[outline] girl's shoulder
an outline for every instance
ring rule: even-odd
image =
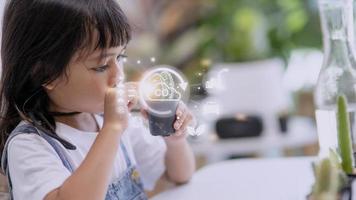
[[[13,146],[17,146],[21,148],[30,148],[33,146],[38,149],[38,145],[43,146],[43,145],[48,146],[47,142],[40,136],[38,131],[35,127],[35,126],[30,123],[25,121],[21,121],[13,130],[7,140],[8,145],[7,143],[8,148],[9,148]]]
[[[3,171],[10,165],[10,167],[19,164],[24,161],[29,162],[37,162],[43,158],[47,159],[51,158],[51,160],[55,160],[59,157],[50,144],[37,133],[33,125],[25,122],[21,122],[11,133],[9,138],[7,140],[3,152],[2,151],[1,167]]]
[[[17,135],[24,134],[37,134],[38,136],[38,132],[34,125],[33,125],[30,123],[26,121],[22,120],[13,130],[10,135],[11,138],[11,136],[13,137]]]
[[[17,152],[16,155],[21,154],[21,152],[36,152],[40,153],[45,151],[47,152],[51,152],[51,154],[55,154],[55,152],[49,143],[41,136],[40,135],[38,129],[34,128],[36,127],[30,123],[26,121],[21,121],[13,130],[7,140],[5,145],[5,149],[9,152]]]

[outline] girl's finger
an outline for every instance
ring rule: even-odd
[[[180,117],[185,113],[186,109],[185,105],[181,102],[179,102],[176,112],[177,117]]]
[[[120,114],[124,114],[128,109],[126,102],[127,102],[127,98],[125,89],[125,85],[123,84],[119,84],[116,88],[116,90],[117,94],[116,99],[117,97],[116,102],[117,109]]]
[[[138,94],[137,83],[133,82],[127,82],[126,84],[125,82],[127,96],[128,100],[128,105],[130,111],[134,106],[136,106],[138,102]]]
[[[175,122],[174,121],[174,126],[175,130],[179,130],[181,127],[183,123],[186,119],[187,115],[187,112],[185,111],[181,111],[181,112],[178,116],[178,112],[177,114]]]
[[[145,119],[148,119],[148,115],[147,110],[143,109],[140,109],[140,111],[142,115]]]
[[[192,114],[188,111],[186,114],[186,116],[179,129],[186,130],[189,124],[191,124],[193,118]]]
[[[129,96],[128,103],[128,108],[130,112],[138,103],[138,98],[131,98],[131,100]]]

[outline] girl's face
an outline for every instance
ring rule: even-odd
[[[119,81],[124,79],[123,66],[123,61],[125,48],[121,46],[107,49],[103,55],[101,50],[97,50],[87,56],[79,56],[79,53],[72,58],[67,68],[67,79],[64,75],[51,83],[46,85],[45,87],[51,101],[51,111],[64,112],[72,112],[74,111],[92,113],[100,113],[104,111],[104,102],[106,90],[110,87],[114,87]]]

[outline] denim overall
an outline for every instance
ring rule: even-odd
[[[147,200],[140,177],[135,165],[132,164],[127,151],[123,143],[120,143],[121,149],[123,152],[127,166],[126,170],[123,173],[120,177],[116,179],[109,185],[105,200]],[[60,158],[64,166],[72,173],[75,171],[67,156],[63,148],[54,139],[33,126],[27,123],[16,127],[12,132],[9,137],[5,145],[1,163],[2,170],[5,172],[8,180],[10,197],[13,199],[12,188],[11,180],[7,163],[7,152],[8,144],[11,139],[17,135],[22,134],[38,134],[48,142],[54,149]]]

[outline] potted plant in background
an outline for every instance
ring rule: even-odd
[[[278,0],[274,1],[258,0],[254,1],[244,0],[237,1],[233,0],[199,0],[195,1],[185,0],[177,1],[153,0],[135,0],[136,5],[141,5],[141,9],[137,6],[125,6],[134,24],[135,38],[129,46],[129,55],[136,58],[153,56],[157,58],[156,62],[172,65],[182,70],[193,84],[202,85],[203,76],[215,63],[234,62],[244,62],[279,57],[287,59],[292,49],[303,47],[315,47],[320,48],[321,44],[319,24],[316,2],[312,1]],[[204,91],[192,90],[197,95],[204,94]],[[138,8],[142,16],[138,20],[137,13]]]
[[[338,138],[338,153],[331,149],[328,158],[324,158],[318,163],[314,164],[314,168],[315,182],[312,189],[312,193],[309,195],[309,199],[316,200],[338,199],[345,200],[351,200],[353,192],[352,189],[352,184],[356,176],[354,173],[353,162],[353,154],[351,138],[350,125],[350,121],[349,116],[347,110],[347,102],[345,96],[342,95],[338,97],[337,112]]]

